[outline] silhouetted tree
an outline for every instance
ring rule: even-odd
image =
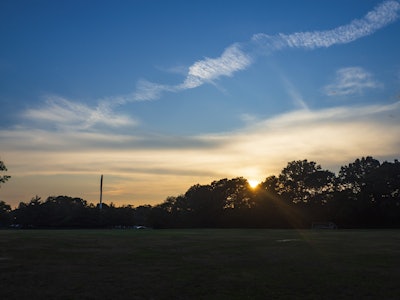
[[[222,221],[224,223],[219,226],[230,227],[242,227],[251,226],[255,221],[252,214],[252,209],[255,205],[255,195],[246,178],[240,177],[231,179],[224,179],[219,181],[215,181],[211,184],[214,198],[218,200],[219,203],[223,203],[223,208]]]
[[[188,227],[190,222],[189,210],[188,203],[184,195],[181,195],[176,197],[170,196],[162,203],[156,206],[152,209],[151,218],[152,227],[156,228],[173,227]]]
[[[269,176],[264,181],[260,183],[258,187],[255,191],[255,198],[256,204],[254,208],[255,209],[258,222],[259,226],[263,227],[276,228],[282,228],[291,227],[291,220],[290,213],[292,209],[290,206],[291,203],[288,203],[284,201],[279,193],[279,179],[275,176]]]
[[[370,156],[362,157],[362,159],[357,159],[352,163],[347,166],[342,166],[340,170],[338,175],[339,187],[340,190],[347,190],[356,195],[360,193],[362,189],[362,187],[366,185],[365,177],[380,166],[380,162]]]
[[[217,196],[213,197],[212,189],[212,185],[204,185],[196,184],[188,189],[184,196],[185,202],[184,208],[186,209],[186,220],[190,220],[191,226],[200,227],[215,227],[218,220],[223,209],[224,202],[222,198]]]
[[[48,227],[86,227],[86,220],[87,216],[86,214],[87,202],[80,198],[76,198],[65,196],[54,196],[50,197],[42,204],[41,209],[45,220],[42,225]]]
[[[36,196],[31,199],[29,203],[20,202],[17,208],[14,213],[16,223],[24,227],[31,227],[38,226],[43,220],[43,215],[40,207],[42,203],[40,196]]]
[[[158,228],[206,227],[258,227],[281,228],[309,228],[313,221],[333,221],[341,227],[400,227],[400,164],[398,160],[381,163],[371,157],[364,157],[341,168],[337,178],[334,173],[323,169],[313,161],[302,160],[289,162],[278,177],[269,176],[254,189],[250,188],[247,180],[242,177],[217,180],[206,185],[194,184],[182,195],[169,197],[162,203],[155,206],[145,205],[137,207],[127,206],[118,207],[112,203],[108,205],[104,204],[102,209],[81,199],[64,196],[50,197],[44,202],[37,196],[27,203],[21,202],[14,211],[4,202],[0,200],[0,223],[7,226],[12,220],[25,227],[69,227],[73,228],[104,227],[122,227],[134,225],[142,225]]]
[[[253,194],[246,179],[240,177],[232,179],[223,179],[215,181],[208,185],[203,185],[197,184],[190,187],[185,194],[177,197],[169,197],[162,203],[154,208],[152,214],[153,221],[156,214],[158,217],[157,226],[184,227],[214,227],[227,226],[228,223],[237,222],[233,219],[243,218],[246,209],[250,209],[254,205]]]
[[[353,227],[353,224],[359,224],[356,226],[371,226],[374,222],[376,211],[375,206],[371,200],[370,188],[368,186],[368,176],[380,167],[380,162],[370,156],[360,158],[346,166],[341,167],[337,178],[338,182],[337,185],[338,193],[335,198],[336,209],[339,213],[340,218],[350,226]]]
[[[378,168],[374,169],[365,176],[365,183],[363,187],[363,191],[364,197],[368,199],[371,209],[373,209],[373,214],[371,214],[371,222],[385,226],[386,225],[400,225],[400,164],[398,160],[395,160],[394,163],[386,162],[382,163]]]
[[[150,222],[149,223],[152,210],[152,206],[150,205],[143,205],[136,207],[134,211],[134,220],[136,225],[151,226],[153,225]]]
[[[16,223],[26,227],[69,227],[73,228],[94,226],[90,221],[94,219],[89,217],[89,208],[86,201],[82,199],[65,196],[50,196],[44,203],[40,197],[36,196],[28,203],[21,202],[15,212]]]
[[[335,190],[335,174],[327,170],[322,170],[321,166],[312,161],[302,160],[298,161],[293,161],[288,163],[287,167],[284,168],[279,176],[278,190],[280,195],[287,201],[295,203],[306,203],[310,204],[313,203],[322,204],[326,203],[329,197],[326,197]]]
[[[12,218],[11,214],[12,210],[11,211],[11,206],[7,204],[4,201],[0,201],[0,227],[10,225],[12,222]]]
[[[214,181],[211,185],[214,192],[218,192],[223,195],[224,209],[244,209],[253,207],[255,203],[254,204],[253,194],[248,182],[245,178],[241,177],[237,177],[229,180],[225,179],[218,181]],[[222,194],[221,191],[225,191]]]

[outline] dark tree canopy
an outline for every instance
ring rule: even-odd
[[[338,179],[340,184],[342,188],[351,190],[355,194],[359,193],[364,185],[366,184],[365,180],[368,175],[372,172],[380,167],[380,162],[369,156],[361,159],[356,159],[354,163],[351,163],[347,166],[343,166],[340,170],[338,175]]]
[[[325,199],[319,199],[321,195],[332,191],[334,186],[335,174],[327,170],[322,170],[321,166],[312,161],[302,160],[294,161],[288,163],[287,167],[284,168],[279,176],[279,181],[278,186],[280,195],[288,201],[296,203],[309,203],[312,201],[325,201]]]
[[[11,206],[7,204],[3,201],[0,201],[0,227],[5,225],[9,225],[11,222],[12,221],[11,216]]]
[[[128,206],[117,207],[113,204],[104,204],[102,209],[82,199],[65,196],[51,196],[44,201],[37,195],[27,203],[21,202],[17,208],[13,210],[4,201],[0,201],[0,226],[7,226],[13,223],[23,227],[34,228],[83,228],[114,227],[123,228],[135,225],[139,225],[157,228],[226,227],[306,228],[310,228],[313,222],[330,221],[343,228],[364,227],[400,227],[400,165],[399,161],[381,163],[368,155],[341,168],[338,176],[312,161],[302,160],[289,162],[278,176],[269,176],[255,188],[251,188],[247,180],[242,177],[220,179],[204,185],[194,184],[183,195],[167,197],[165,201],[155,206],[143,205],[138,207]]]

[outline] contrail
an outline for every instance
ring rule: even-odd
[[[354,20],[349,24],[335,28],[331,30],[307,32],[300,32],[287,35],[288,34],[281,34],[271,37],[263,33],[254,35],[252,40],[257,42],[264,43],[274,50],[279,50],[287,47],[294,48],[303,48],[312,49],[324,47],[326,48],[335,45],[349,43],[358,39],[372,34],[378,30],[396,21],[399,17],[398,12],[400,9],[400,3],[396,1],[386,1],[377,6],[376,8],[366,14],[364,18]]]
[[[166,85],[143,81],[140,82],[135,93],[124,98],[122,102],[153,100],[160,98],[164,92],[177,92],[188,89],[195,88],[223,77],[231,77],[235,73],[246,69],[254,62],[256,57],[260,55],[267,55],[286,48],[300,48],[307,49],[326,48],[334,45],[350,43],[358,39],[372,34],[378,30],[399,19],[400,3],[394,0],[390,0],[381,3],[368,13],[361,19],[355,19],[348,24],[324,31],[299,32],[290,34],[280,34],[271,36],[264,33],[259,33],[252,36],[250,42],[244,43],[235,43],[226,48],[220,57],[214,58],[207,58],[195,62],[188,69],[188,73],[183,83],[176,85]]]

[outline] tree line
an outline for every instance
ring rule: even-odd
[[[205,185],[196,184],[190,187],[184,194],[168,197],[161,203],[154,206],[146,205],[135,207],[130,205],[118,207],[112,204],[103,206],[101,210],[98,205],[90,204],[83,199],[66,196],[51,196],[44,201],[39,197],[34,197],[27,203],[22,202],[13,210],[4,201],[0,201],[0,226],[16,226],[26,228],[82,228],[127,227],[138,225],[154,228],[237,227],[282,228],[310,228],[313,222],[332,222],[343,228],[400,227],[400,161],[381,163],[369,155],[342,167],[336,176],[332,171],[322,169],[316,162],[305,160],[290,161],[278,176],[269,176],[255,188],[251,188],[246,178],[241,177],[217,180]]]

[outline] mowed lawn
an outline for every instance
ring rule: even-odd
[[[338,230],[334,231],[243,229],[191,229],[187,230],[0,230],[0,299],[400,299],[400,230]]]

